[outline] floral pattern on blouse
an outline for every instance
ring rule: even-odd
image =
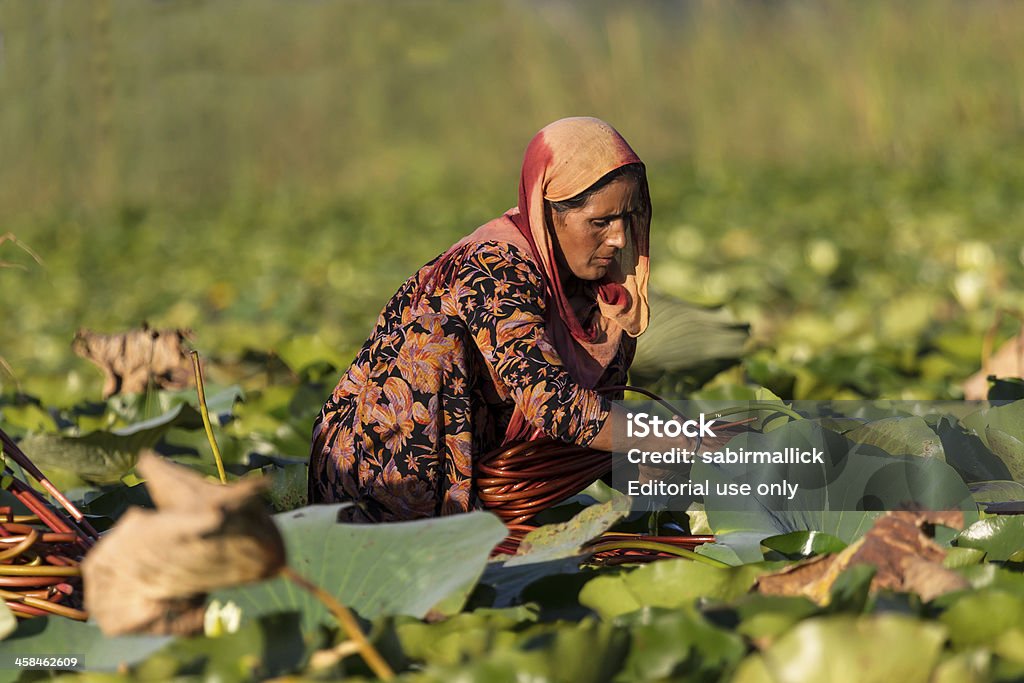
[[[310,502],[355,502],[358,506],[345,510],[350,521],[392,521],[466,512],[479,506],[473,486],[474,458],[500,446],[515,406],[519,406],[525,418],[545,435],[588,446],[608,417],[610,398],[576,385],[546,337],[544,291],[539,268],[516,247],[504,242],[468,243],[455,253],[458,271],[435,286],[424,279],[433,261],[404,283],[382,311],[374,330],[328,400],[314,426],[309,478]],[[618,353],[599,384],[622,384],[635,348],[635,340],[624,336]]]

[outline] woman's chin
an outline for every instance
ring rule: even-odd
[[[601,279],[607,273],[607,268],[592,267],[583,270],[573,271],[573,276],[579,280],[588,281],[595,281]]]

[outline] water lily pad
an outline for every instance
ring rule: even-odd
[[[960,596],[948,609],[939,616],[939,620],[948,627],[950,639],[957,648],[986,645],[994,641],[1005,632],[1021,626],[1024,622],[1024,597],[998,589],[987,589]]]
[[[988,651],[980,649],[958,653],[941,661],[934,671],[929,683],[985,683],[992,680],[991,668],[992,658]],[[1016,651],[1021,651],[1021,647],[1017,647]]]
[[[892,417],[868,423],[845,433],[844,436],[854,442],[873,445],[878,447],[892,455],[909,455],[938,458],[944,461],[945,456],[940,438],[921,417]]]
[[[82,656],[86,669],[97,671],[113,671],[124,665],[131,665],[142,660],[167,645],[173,638],[165,636],[132,636],[106,637],[95,624],[78,622],[61,617],[51,616],[37,618],[20,622],[16,630],[0,643],[0,657],[5,661],[11,661],[17,656],[74,654]],[[0,669],[0,681],[14,681],[22,672],[12,669]]]
[[[525,590],[531,586],[548,578],[568,574],[577,574],[580,570],[580,560],[577,556],[560,559],[508,566],[505,561],[490,561],[479,582],[493,590],[493,596],[488,604],[497,608],[507,607],[516,604]]]
[[[537,621],[536,611],[526,606],[503,609],[480,609],[460,614],[436,623],[426,623],[420,620],[400,619],[394,628],[406,657],[434,665],[453,666],[473,658],[480,658],[491,652],[513,646],[518,638],[514,631]]]
[[[49,433],[28,434],[18,445],[43,472],[67,472],[89,483],[102,484],[116,483],[134,467],[141,451],[153,448],[172,427],[195,429],[202,428],[202,419],[197,409],[172,397],[174,405],[161,415],[115,429],[96,431],[79,436],[67,436]],[[211,397],[209,404],[214,415],[233,405],[240,395],[240,389],[232,388]]]
[[[762,653],[752,655],[742,662],[732,680],[736,683],[855,683],[927,683],[938,660],[945,637],[945,628],[894,613],[857,617],[847,616],[818,617],[805,620],[786,633]]]
[[[630,646],[630,634],[624,627],[586,617],[577,624],[534,624],[522,630],[498,630],[486,627],[459,635],[442,636],[436,647],[444,649],[439,655],[460,660],[454,665],[428,665],[413,675],[418,683],[448,683],[455,681],[470,683],[516,683],[520,681],[571,681],[575,683],[607,683],[612,680],[612,674],[620,669]],[[471,655],[479,652],[480,656],[461,657],[460,653]]]
[[[989,426],[986,430],[986,440],[991,451],[1001,459],[1007,466],[1012,477],[1016,481],[1024,481],[1024,441],[1013,435]]]
[[[278,355],[288,366],[291,370],[297,374],[319,361],[325,361],[336,368],[345,368],[351,360],[343,357],[334,346],[328,343],[319,335],[297,335],[291,337],[277,346],[276,351]]]
[[[691,475],[694,480],[708,479],[711,483],[744,481],[754,486],[784,481],[800,485],[791,500],[755,495],[705,498],[705,509],[718,544],[730,546],[744,562],[756,562],[762,558],[760,544],[763,539],[797,531],[822,531],[848,544],[866,533],[880,512],[915,505],[928,509],[962,509],[970,522],[977,518],[977,509],[966,486],[953,469],[939,459],[889,455],[875,446],[853,443],[843,437],[808,420],[796,420],[767,434],[741,433],[730,442],[730,448],[752,451],[782,451],[786,448],[819,449],[825,453],[823,465],[803,465],[714,466],[702,463],[695,464]]]
[[[694,680],[706,680],[739,660],[745,653],[746,647],[738,635],[714,626],[692,606],[670,609],[645,608],[617,618],[615,623],[628,626],[632,637],[630,650],[619,674],[619,680],[640,681],[673,680],[675,676],[684,675]]]
[[[629,512],[629,499],[613,489],[608,489],[609,498],[607,502],[588,506],[567,522],[545,525],[528,534],[521,545],[520,554],[502,560],[489,562],[481,581],[495,590],[491,604],[496,607],[505,607],[515,603],[525,589],[536,583],[555,576],[578,572],[582,554],[582,546],[600,535]]]
[[[935,428],[942,441],[947,463],[953,467],[966,482],[1002,480],[1010,480],[1012,477],[1006,464],[988,448],[975,432],[949,417],[942,417]]]
[[[955,541],[958,546],[983,550],[986,554],[987,559],[995,561],[1005,561],[1024,547],[1024,516],[1012,516],[990,517],[976,522],[964,530],[956,537]]]
[[[648,329],[638,340],[636,352],[630,371],[631,380],[635,383],[649,388],[653,387],[664,393],[684,388],[694,388],[724,369],[739,361],[749,335],[749,325],[735,320],[726,309],[702,307],[652,290],[650,294],[652,315]]]
[[[1012,479],[1024,482],[1024,401],[1015,401],[1005,405],[992,407],[977,411],[961,419],[962,426],[974,433],[1007,467]],[[1005,477],[988,477],[994,479]]]
[[[505,536],[506,528],[493,514],[481,512],[417,521],[371,525],[336,523],[339,505],[307,507],[276,515],[275,519],[285,539],[289,565],[299,573],[329,591],[367,619],[392,613],[421,617],[444,601],[452,611],[458,611],[482,573],[490,552]],[[219,592],[214,596],[222,601],[235,600],[247,617],[287,610],[301,610],[304,630],[311,631],[318,624],[331,619],[323,606],[305,592],[281,579]]]
[[[752,639],[773,639],[779,636],[800,621],[816,613],[819,609],[818,605],[804,597],[789,597],[759,594],[755,593],[744,597],[738,602],[737,609],[741,620],[737,628],[738,632]]]
[[[717,543],[705,543],[696,548],[696,553],[731,566],[737,566],[744,564],[744,560],[739,556],[734,548],[728,545],[716,542]],[[753,541],[753,535],[751,535],[751,544]],[[740,544],[741,547],[745,547],[745,544]],[[756,559],[751,561],[757,561]]]
[[[321,633],[306,640],[300,630],[300,616],[294,612],[261,616],[240,625],[237,631],[214,637],[198,637],[177,639],[139,665],[137,675],[139,680],[170,680],[180,676],[201,671],[205,680],[234,681],[262,680],[295,671],[301,667],[313,649],[323,644]]]
[[[275,510],[283,512],[296,509],[307,505],[308,485],[308,465],[304,463],[298,463],[281,468],[273,468],[265,476],[269,477],[270,483],[267,493]]]
[[[869,605],[871,585],[877,571],[876,567],[871,564],[858,564],[846,568],[836,579],[829,590],[828,612],[832,613],[845,612],[860,613]]]
[[[1024,440],[1024,400],[1001,405],[984,408],[962,418],[961,423],[984,439],[987,429],[997,429],[1019,440]]]
[[[847,547],[847,543],[829,534],[813,530],[811,531],[800,531],[769,537],[761,541],[762,545],[785,555],[792,559],[801,557],[838,552]]]
[[[947,552],[947,554],[943,561],[943,566],[950,569],[956,569],[975,565],[981,562],[985,556],[985,552],[979,549],[964,547],[952,547]]]
[[[26,401],[22,403],[0,405],[0,423],[11,436],[16,436],[26,432],[32,432],[51,431],[57,429],[53,416],[39,403],[31,401]]]
[[[1011,570],[997,564],[987,562],[960,568],[958,572],[967,579],[973,589],[997,588],[1024,597],[1024,575],[1020,572]],[[944,596],[935,601],[940,604],[952,604]]]
[[[767,565],[744,565],[739,567],[719,568],[682,559],[658,561],[641,567],[629,573],[596,577],[586,584],[580,592],[579,601],[607,619],[645,607],[662,607],[671,608],[689,604],[699,598],[728,601],[735,599],[749,590],[759,575],[772,569]]]
[[[520,546],[519,552],[504,564],[509,567],[561,559],[567,557],[579,556],[585,544],[601,535],[630,511],[630,499],[616,492],[609,502],[587,507],[567,522],[556,524],[545,525],[527,534]]]
[[[1019,501],[1024,501],[1024,484],[1010,480],[997,480],[976,482],[969,484],[969,488],[975,501],[979,503],[999,503]]]
[[[94,527],[101,531],[106,530],[132,506],[145,507],[150,508],[154,507],[152,500],[145,486],[140,484],[130,485],[117,485],[83,491],[78,506],[79,510],[89,518]]]

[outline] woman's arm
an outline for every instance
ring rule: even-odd
[[[476,245],[463,262],[458,279],[452,290],[457,311],[467,325],[471,336],[502,390],[514,402],[528,422],[550,436],[572,443],[588,446],[604,424],[611,404],[609,399],[582,387],[572,379],[546,335],[544,290],[539,269],[515,247],[504,243],[493,242]]]
[[[603,426],[590,444],[590,447],[598,450],[613,451],[613,439],[615,434],[624,434],[626,429],[627,419],[625,410],[620,407],[613,404],[606,420]]]

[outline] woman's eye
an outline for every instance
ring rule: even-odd
[[[592,225],[596,228],[602,229],[607,227],[611,223],[607,220],[599,219],[592,221]]]

